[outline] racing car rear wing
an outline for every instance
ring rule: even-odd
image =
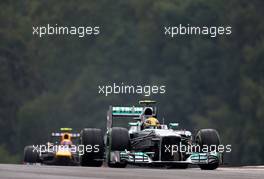
[[[143,107],[133,107],[135,106],[131,107],[111,107],[110,105],[110,109],[112,112],[112,116],[117,117],[115,116],[119,117],[117,116],[122,117],[137,117],[141,115],[144,109]]]
[[[147,108],[156,113],[156,108],[148,106],[146,107],[136,107],[134,106],[130,107],[126,107],[110,106],[108,111],[107,114],[107,127],[108,129],[112,127],[112,120],[115,118],[122,118],[127,119],[136,118],[140,120],[140,116],[145,112],[146,108]]]
[[[65,133],[58,132],[54,132],[50,135],[53,137],[60,137],[64,135]],[[73,139],[74,138],[80,137],[80,134],[78,133],[70,133],[70,135]]]
[[[143,113],[144,107],[122,107],[114,106],[110,106],[108,111],[107,114],[107,127],[108,129],[112,127],[112,122],[113,118],[117,117],[122,118],[139,118],[142,113]]]
[[[62,137],[65,133],[66,135],[66,133],[70,135],[70,137],[74,138],[79,137],[80,137],[80,134],[78,133],[74,133],[70,132],[72,131],[72,128],[64,127],[62,128],[60,128],[60,132],[54,132],[50,135],[53,137]]]

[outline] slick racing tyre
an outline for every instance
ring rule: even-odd
[[[203,129],[199,130],[195,138],[196,143],[201,147],[201,150],[204,146],[208,146],[211,150],[209,151],[217,151],[217,148],[220,144],[220,138],[218,132],[214,129]],[[203,164],[199,165],[200,168],[204,170],[212,170],[216,169],[219,165],[219,161],[214,163],[208,164]],[[209,147],[209,146],[213,146],[214,147]]]
[[[24,149],[24,163],[32,163],[30,164],[35,163],[39,162],[38,161],[39,156],[37,151],[34,151],[34,150],[33,146],[26,146]]]
[[[119,153],[118,151],[130,150],[130,139],[128,131],[126,128],[117,127],[113,127],[110,132],[110,138],[109,136],[110,143],[109,141],[110,147],[108,148],[110,148],[109,152],[116,151]],[[114,162],[110,161],[112,159],[108,159],[108,166],[114,168],[125,168],[127,164],[127,162],[125,161]],[[118,157],[120,157],[119,154]]]
[[[214,129],[202,129],[200,130],[199,130],[196,136],[196,143],[200,145],[202,147],[204,145],[205,145],[209,146],[214,145],[218,146],[220,143],[220,138],[218,132]]]
[[[128,130],[125,128],[117,127],[113,127],[111,130],[110,136],[111,146],[111,151],[120,151],[129,150],[130,146],[130,140]]]
[[[103,163],[104,149],[103,135],[101,130],[100,129],[92,128],[86,128],[82,130],[80,134],[80,143],[83,147],[84,151],[83,150],[83,154],[80,154],[80,165],[83,166],[87,166],[98,167],[102,166]]]

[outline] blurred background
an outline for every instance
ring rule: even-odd
[[[263,16],[264,1],[258,0],[214,0],[112,0],[54,1],[44,0],[34,1],[27,0],[21,1],[0,1],[0,148],[0,163],[21,163],[24,145],[41,144],[48,141],[51,132],[61,127],[72,127],[77,131],[85,127],[98,127],[104,129],[106,122],[106,112],[109,105],[136,105],[139,100],[146,97],[138,95],[111,95],[106,97],[98,93],[98,85],[104,85],[123,82],[127,84],[138,85],[166,85],[166,94],[150,96],[148,99],[158,100],[159,114],[167,122],[179,122],[181,128],[190,130],[194,132],[201,128],[215,128],[219,131],[223,144],[232,144],[232,152],[225,155],[225,162],[230,165],[239,165],[260,164],[264,163],[264,55],[264,25]],[[78,38],[77,36],[51,36],[40,38],[32,35],[32,26],[45,25],[49,23],[65,26],[100,26],[100,35],[95,37]],[[180,24],[190,24],[194,26],[232,26],[232,35],[213,38],[206,36],[182,36],[172,39],[164,35],[164,26],[176,26]]]

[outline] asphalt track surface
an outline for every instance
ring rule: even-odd
[[[141,168],[127,168],[121,169],[100,167],[100,168],[81,167],[61,166],[55,166],[33,165],[16,165],[0,164],[0,179],[102,179],[106,178],[115,179],[161,179],[165,178],[172,179],[203,179],[207,178],[220,179],[264,179],[264,167],[250,167],[228,168],[219,168],[213,171],[209,171],[201,170],[197,168],[181,169],[163,169]]]

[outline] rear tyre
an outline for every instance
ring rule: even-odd
[[[24,163],[32,163],[30,164],[35,163],[39,162],[38,161],[39,156],[37,151],[34,150],[33,146],[26,146],[24,149]]]
[[[110,132],[110,134],[109,141],[110,139],[109,145],[110,151],[108,152],[115,151],[119,151],[130,150],[130,139],[128,131],[126,128],[117,127],[113,127]],[[127,166],[127,162],[126,161],[114,162],[111,161],[110,156],[108,158],[108,166],[114,168],[124,168]]]
[[[200,145],[201,149],[205,146],[208,146],[211,150],[209,151],[217,151],[217,148],[220,144],[220,138],[218,132],[214,129],[202,129],[200,130],[199,130],[195,138],[195,140],[198,145]],[[202,164],[198,166],[203,170],[213,170],[219,167],[219,161],[217,161],[217,162],[209,164]],[[212,146],[214,147],[209,147]]]
[[[101,130],[100,129],[92,128],[86,128],[82,130],[80,134],[80,144],[84,146],[84,151],[83,155],[80,156],[80,165],[83,166],[99,167],[102,166],[103,162],[104,148],[103,135]]]

